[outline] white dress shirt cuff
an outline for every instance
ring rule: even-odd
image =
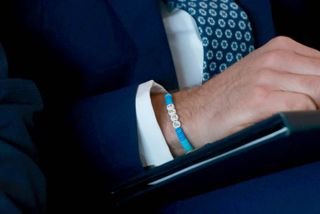
[[[171,160],[173,160],[173,157],[166,142],[162,132],[157,121],[153,108],[150,95],[152,93],[167,92],[162,86],[152,80],[145,83],[139,85],[136,96],[136,113],[137,119],[138,135],[139,149],[141,160],[144,166],[158,166]]]

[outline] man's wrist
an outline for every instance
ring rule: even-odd
[[[181,145],[175,132],[175,130],[172,126],[172,123],[169,117],[166,109],[166,105],[164,95],[166,94],[154,94],[151,96],[153,107],[155,111],[158,122],[161,129],[168,145],[171,151],[174,156],[179,156],[184,155],[185,151]],[[192,145],[195,140],[191,134],[194,129],[195,123],[192,122],[194,114],[191,110],[193,109],[194,105],[192,98],[194,95],[196,88],[186,90],[180,91],[172,94],[176,109],[179,115],[179,120],[181,121],[182,127],[186,136],[189,140]]]
[[[152,103],[156,116],[159,125],[165,138],[168,145],[173,156],[179,156],[183,154],[183,149],[179,145],[178,139],[175,134],[174,130],[171,124],[167,114],[166,105],[164,97],[164,92],[163,94],[157,93],[159,94],[152,94],[151,97]]]

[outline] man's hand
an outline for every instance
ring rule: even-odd
[[[194,147],[198,148],[209,142],[213,142],[281,111],[308,110],[315,110],[319,108],[320,104],[320,52],[300,44],[286,37],[277,37],[262,47],[254,51],[244,58],[227,69],[222,73],[216,76],[200,87],[180,91],[173,94],[175,105],[180,118],[181,123],[187,137]],[[152,100],[159,124],[174,155],[179,155],[183,154],[183,150],[179,144],[173,128],[166,112],[163,94],[157,94],[152,96]]]

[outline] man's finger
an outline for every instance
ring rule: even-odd
[[[305,75],[289,73],[289,72],[270,71],[267,75],[271,76],[266,78],[269,80],[266,80],[264,84],[269,85],[267,86],[272,87],[273,90],[294,93],[303,94],[308,97],[315,103],[318,108],[320,108],[320,76],[316,75]],[[296,102],[301,102],[298,100],[296,100]]]
[[[258,63],[263,67],[275,70],[278,70],[292,73],[301,74],[312,75],[316,75],[320,76],[320,58],[311,57],[303,55],[301,55],[291,51],[279,50],[276,51],[268,52],[263,55]]]

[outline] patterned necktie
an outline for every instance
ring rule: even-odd
[[[178,9],[182,9],[188,12],[194,19],[197,24],[199,32],[202,42],[204,51],[203,72],[203,82],[205,82],[215,75],[221,72],[235,62],[239,60],[250,52],[254,50],[254,40],[252,34],[252,29],[246,13],[232,0],[166,0],[169,10]]]

